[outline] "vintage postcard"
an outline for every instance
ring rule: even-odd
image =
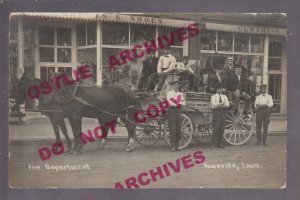
[[[10,91],[9,108],[9,187],[14,188],[104,188],[126,189],[149,188],[286,188],[287,118],[287,16],[283,13],[86,13],[11,12],[9,22],[9,87]]]

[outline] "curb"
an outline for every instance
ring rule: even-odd
[[[55,140],[54,136],[53,138],[35,138],[29,139],[31,138],[13,139],[9,140],[9,144],[25,144],[23,143],[30,144],[37,144],[35,143],[42,144],[52,144]],[[115,136],[113,137],[108,137],[108,141],[114,141],[127,143],[127,137],[125,136]],[[268,133],[269,136],[287,136],[286,133],[287,132],[279,131],[276,131]],[[92,143],[96,143],[100,140],[96,140],[92,142],[88,142],[88,144]],[[161,137],[160,140],[164,140],[164,137]],[[62,142],[65,142],[65,139],[62,139]],[[255,137],[255,134],[253,134],[252,137]],[[71,140],[73,141],[73,137]]]

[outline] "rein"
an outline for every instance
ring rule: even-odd
[[[115,111],[111,111],[110,112],[102,110],[91,104],[85,100],[84,100],[81,98],[76,96],[77,88],[76,86],[75,88],[71,95],[72,95],[73,98],[77,101],[82,104],[93,108],[102,113],[103,113],[113,116],[118,117],[127,121],[128,121],[133,124],[137,126],[139,125],[139,124],[129,119],[127,118],[129,117],[124,117],[124,116],[112,113],[113,112]],[[130,105],[130,106],[125,107],[118,110],[114,110],[116,111],[125,110],[131,109],[129,108],[134,108],[134,105]],[[121,86],[125,91],[127,96],[128,93],[127,90],[122,86]],[[128,95],[127,97],[127,104],[128,102]]]

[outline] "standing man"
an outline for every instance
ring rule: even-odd
[[[255,101],[256,115],[256,129],[257,141],[256,145],[260,145],[261,143],[261,130],[263,125],[263,145],[267,145],[266,140],[267,142],[268,123],[269,125],[270,117],[270,113],[269,109],[273,107],[273,100],[271,95],[267,94],[267,86],[268,85],[265,84],[261,85],[261,94],[257,96]]]
[[[137,88],[140,89],[142,89],[146,87],[150,77],[150,75],[156,73],[157,71],[158,58],[156,57],[155,56],[155,52],[152,48],[150,51],[150,55],[143,61],[143,68],[141,74],[141,76],[139,80]],[[149,86],[151,89],[152,90],[154,89],[155,85],[151,84],[153,85]]]
[[[217,148],[224,148],[221,143],[223,136],[225,128],[225,121],[226,111],[229,106],[228,98],[224,95],[221,93],[224,92],[224,89],[220,87],[221,88],[217,88],[217,93],[212,96],[211,99],[211,105],[213,112],[213,134],[211,142],[211,147],[212,149]]]
[[[160,56],[157,67],[157,73],[152,73],[150,77],[150,81],[149,81],[147,89],[150,90],[151,90],[151,85],[155,84],[156,77],[158,77],[158,85],[156,89],[155,87],[155,91],[160,91],[167,77],[167,73],[170,72],[171,72],[175,69],[175,65],[176,61],[175,57],[170,54],[170,48],[169,46],[165,46],[164,50],[163,48],[164,54],[161,56]]]
[[[179,91],[179,85],[178,81],[168,83],[171,85],[171,89],[167,94],[167,100],[170,100],[171,98],[178,99],[178,96],[180,96],[180,105],[175,105],[177,104],[172,101],[168,101],[170,105],[167,116],[170,135],[171,152],[175,152],[173,151],[178,150],[179,141],[181,136],[181,105],[186,105],[183,94]]]

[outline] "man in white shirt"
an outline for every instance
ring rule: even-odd
[[[171,85],[171,90],[167,93],[167,97],[169,104],[170,102],[170,107],[168,108],[168,112],[167,116],[170,135],[171,152],[175,152],[173,151],[178,150],[179,141],[181,136],[181,105],[185,105],[186,103],[184,97],[182,93],[178,91],[179,87],[179,85],[178,81],[168,83]],[[177,100],[177,102],[181,102],[179,104],[169,100],[173,98]],[[178,98],[180,98],[180,101],[178,101]]]
[[[229,107],[229,102],[227,96],[221,93],[225,92],[225,89],[224,89],[220,87],[218,88],[217,89],[217,93],[212,96],[211,97],[211,107],[213,111],[213,134],[211,142],[211,147],[212,149],[217,148],[224,148],[221,143],[225,129],[225,120],[227,108]]]
[[[188,86],[189,91],[195,90],[194,89],[194,72],[188,63],[189,62],[189,58],[188,56],[184,56],[183,59],[183,64],[179,65],[177,68],[177,69],[179,72],[180,77],[179,81],[182,82],[180,81],[188,80]]]
[[[262,137],[261,131],[263,125],[263,145],[268,145],[266,144],[267,138],[268,126],[270,119],[270,113],[269,109],[273,107],[273,100],[271,95],[267,94],[267,86],[268,85],[265,84],[261,85],[261,94],[257,96],[255,101],[256,117],[256,129],[257,141],[256,145],[260,145],[261,143],[261,135]]]
[[[159,57],[159,59],[157,67],[157,73],[155,73],[151,74],[150,79],[148,86],[148,90],[150,90],[150,86],[158,79],[158,83],[157,88],[155,88],[156,91],[160,91],[167,77],[167,73],[171,72],[175,69],[175,65],[176,61],[175,57],[170,54],[170,48],[169,46],[165,46],[164,50],[163,48],[164,53],[163,55]]]

